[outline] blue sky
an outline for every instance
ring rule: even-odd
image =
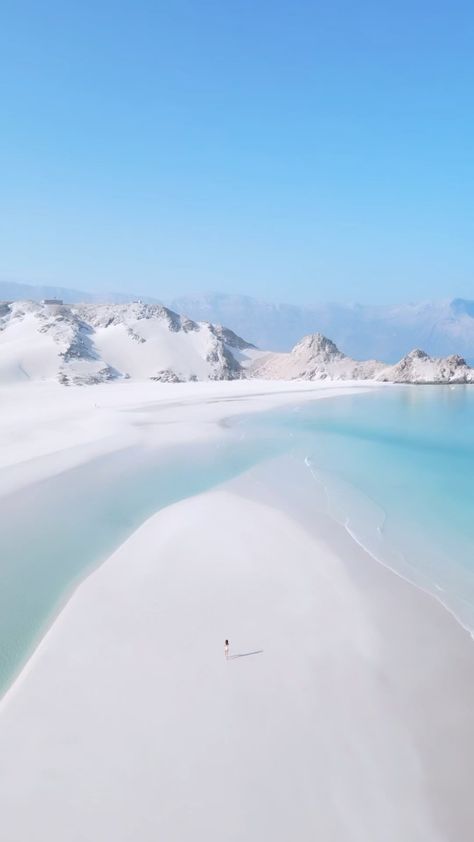
[[[387,302],[458,295],[474,297],[474,8],[471,2],[308,2],[268,0],[157,0],[28,2],[3,0],[0,13],[0,279],[164,296],[209,289],[298,302],[325,300]]]

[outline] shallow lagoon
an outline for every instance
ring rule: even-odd
[[[0,508],[0,696],[9,685],[76,585],[92,570],[103,561],[142,523],[156,511],[182,499],[207,490],[244,471],[258,461],[276,453],[283,443],[266,441],[257,431],[251,438],[229,428],[226,441],[169,449],[165,452],[138,448],[103,457],[22,490],[2,500]]]
[[[364,394],[339,397],[238,419],[217,442],[172,449],[165,453],[134,449],[100,459],[25,489],[3,500],[0,511],[0,693],[6,689],[76,584],[128,537],[149,516],[161,508],[230,479],[264,459],[288,452],[305,461],[320,489],[325,488],[325,509],[380,561],[439,597],[467,628],[474,630],[474,387],[397,387]],[[322,493],[315,493],[314,507],[321,505]]]
[[[276,434],[293,439],[293,451],[304,458],[315,479],[325,490],[326,510],[352,534],[373,556],[439,598],[469,630],[474,631],[474,387],[406,386],[323,401],[251,420],[251,424],[264,424]]]

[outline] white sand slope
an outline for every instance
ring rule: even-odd
[[[0,384],[20,382],[55,380],[65,385],[90,385],[127,378],[168,382],[196,380],[233,380],[243,376],[243,365],[259,354],[254,347],[222,326],[194,322],[159,305],[136,302],[125,304],[81,304],[77,305],[49,304],[28,301],[0,302]]]
[[[372,562],[334,526],[326,525],[332,548],[298,506],[304,479],[285,482],[276,471],[265,467],[229,486],[167,508],[149,521],[78,589],[0,709],[0,811],[3,839],[13,842],[153,842],[263,842],[330,840],[334,842],[469,842],[473,820],[469,792],[473,742],[470,694],[474,689],[474,661],[471,641],[439,605]],[[263,649],[263,653],[224,661],[223,642],[227,636],[236,655]],[[290,514],[294,505],[301,523]]]

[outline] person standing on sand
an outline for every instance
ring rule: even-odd
[[[229,651],[229,642],[226,638],[224,646],[224,650],[225,658],[228,659]]]

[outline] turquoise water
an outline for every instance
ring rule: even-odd
[[[350,532],[370,553],[402,575],[436,595],[470,631],[474,631],[474,389],[468,386],[444,387],[407,387],[383,389],[376,392],[321,401],[250,422],[264,426],[271,435],[292,439],[292,450],[305,460],[315,479],[325,489],[328,512]]]
[[[229,430],[224,443],[173,449],[164,457],[150,451],[134,450],[102,458],[24,490],[3,500],[0,510],[0,695],[9,685],[75,585],[114,550],[153,512],[185,497],[207,490],[270,457],[288,452],[305,461],[317,484],[325,489],[326,509],[375,557],[440,598],[470,631],[474,628],[474,387],[397,387],[366,394],[328,399],[287,409],[238,419]]]

